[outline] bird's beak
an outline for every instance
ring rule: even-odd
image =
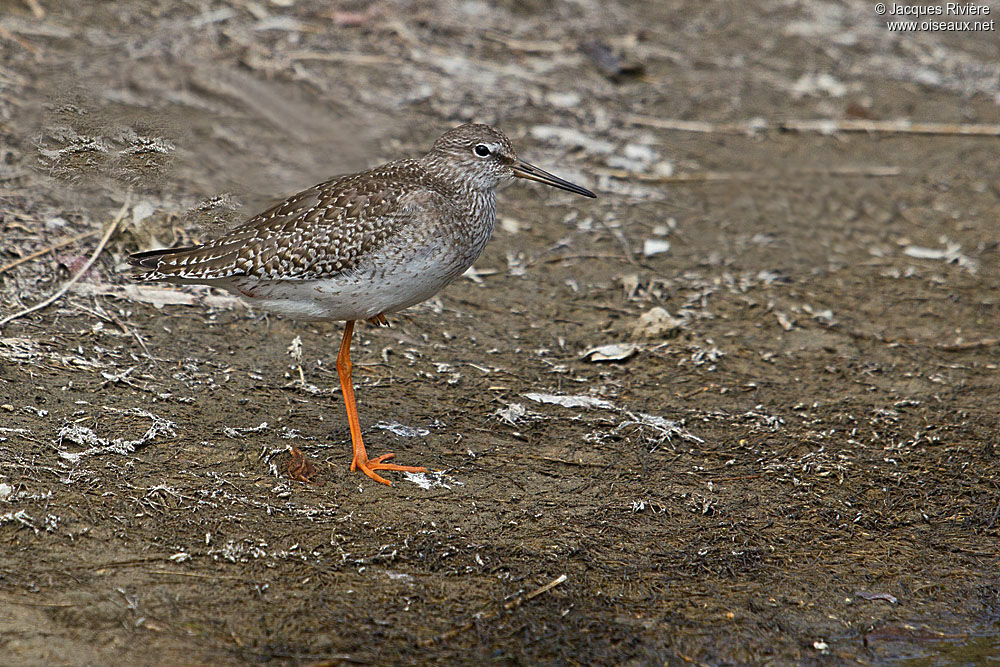
[[[512,168],[513,172],[516,177],[539,182],[561,189],[591,198],[596,198],[595,194],[587,189],[557,177],[524,161],[517,161]]]

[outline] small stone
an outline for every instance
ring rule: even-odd
[[[640,144],[629,143],[624,146],[623,153],[626,158],[637,161],[649,163],[656,159],[657,155],[656,151],[648,146]]]
[[[665,337],[676,334],[684,325],[685,320],[673,317],[667,310],[661,307],[654,307],[639,317],[638,321],[631,334],[632,339],[649,339]]]
[[[551,92],[546,97],[547,101],[554,106],[561,108],[570,108],[578,106],[582,100],[576,92]]]
[[[660,161],[653,168],[653,173],[658,176],[664,178],[668,178],[673,176],[675,171],[673,163],[666,161]]]
[[[644,241],[643,252],[644,256],[648,257],[668,252],[671,246],[669,241],[662,239],[649,238]]]

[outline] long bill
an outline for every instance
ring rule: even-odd
[[[518,161],[513,167],[513,172],[516,177],[535,181],[584,196],[592,198],[596,198],[595,194],[589,190],[580,186],[560,178],[528,163],[523,161]]]

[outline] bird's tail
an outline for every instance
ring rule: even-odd
[[[147,271],[134,275],[134,279],[142,281],[167,281],[179,283],[209,284],[217,279],[226,279],[243,272],[236,265],[239,253],[246,241],[246,235],[230,235],[201,245],[153,250],[133,254],[127,259],[131,265]]]
[[[129,264],[146,271],[130,276],[137,281],[165,281],[178,284],[210,284],[219,279],[232,275],[231,265],[232,259],[228,254],[220,254],[217,248],[210,244],[204,245],[152,250],[133,254],[128,257]]]
[[[170,255],[175,255],[196,249],[199,246],[189,246],[185,247],[152,250],[131,254],[127,260],[130,265],[139,268],[154,270],[155,271],[158,267],[161,260]]]

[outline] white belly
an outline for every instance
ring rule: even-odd
[[[245,279],[221,286],[242,297],[252,306],[295,319],[310,320],[359,320],[398,311],[428,299],[457,278],[472,264],[473,258],[466,263],[443,262],[437,257],[406,261],[387,270],[357,274],[341,274],[330,279],[260,281]]]

